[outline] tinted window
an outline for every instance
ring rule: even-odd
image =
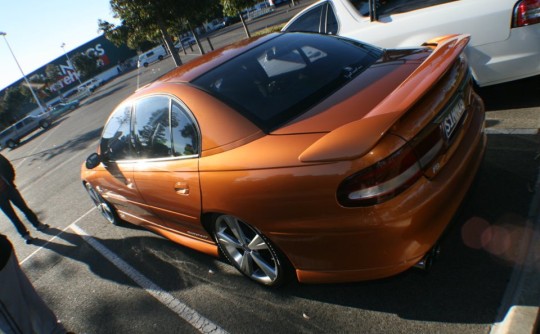
[[[433,6],[450,2],[457,1],[455,0],[375,0],[375,10],[378,17],[382,15],[389,15],[403,13],[415,10]],[[358,9],[359,13],[364,16],[369,16],[369,4],[367,0],[350,0],[354,7]]]
[[[385,1],[378,0],[377,3],[377,7],[378,15],[386,15],[397,14],[415,10],[433,6],[454,1],[456,0],[383,0]]]
[[[177,102],[173,100],[171,111],[171,126],[173,149],[173,156],[186,156],[197,155],[199,150],[198,137],[198,133],[197,128],[193,120],[189,117],[189,113]]]
[[[313,8],[296,19],[285,31],[292,32],[314,32],[318,33],[322,32],[321,29],[321,23],[323,15],[324,9],[326,3],[320,5]]]
[[[329,34],[336,35],[338,31],[338,22],[332,6],[328,4],[327,8],[326,21],[326,33]]]
[[[169,122],[169,108],[170,98],[163,96],[156,96],[145,98],[137,102],[134,109],[134,138],[135,146],[138,157],[143,158],[157,158],[168,157],[172,155],[171,136]]]
[[[130,143],[130,131],[131,109],[129,105],[124,105],[117,108],[112,114],[104,128],[100,145],[101,154],[103,155],[105,159],[112,161],[128,159],[133,158]]]
[[[317,34],[286,33],[280,34],[197,78],[192,83],[209,92],[232,106],[265,131],[270,131],[301,114],[355,77],[377,60],[382,54],[382,50],[346,39]]]

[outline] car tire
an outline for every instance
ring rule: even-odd
[[[44,128],[42,129],[47,129],[50,125],[51,124],[50,121],[46,120],[42,120],[41,122],[40,120],[40,127]]]
[[[286,279],[288,266],[286,264],[285,259],[265,236],[256,229],[238,218],[230,215],[217,215],[214,220],[213,229],[213,235],[221,252],[228,261],[238,270],[244,275],[256,282],[266,286],[278,286],[284,283]]]
[[[90,197],[100,212],[108,222],[112,224],[120,227],[123,223],[117,214],[113,206],[109,203],[92,187],[90,183],[85,183],[85,187]]]
[[[12,149],[16,147],[17,146],[17,142],[13,140],[12,141],[11,139],[7,141],[6,145],[10,148]]]
[[[143,65],[146,69],[149,65],[146,61]]]
[[[158,57],[159,61],[162,61],[164,57],[161,55]]]

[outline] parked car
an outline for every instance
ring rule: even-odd
[[[63,94],[62,97],[64,99],[66,99],[78,93],[78,89],[77,88],[73,88],[75,89],[72,89]]]
[[[152,63],[163,60],[167,55],[167,52],[165,48],[161,45],[159,46],[154,48],[140,55],[139,54],[138,63],[138,67],[142,66],[147,67]]]
[[[157,81],[136,92],[113,111],[104,128],[97,152],[89,156],[81,171],[82,181],[92,199],[109,222],[117,225],[125,221],[148,228],[178,243],[215,256],[220,252],[243,274],[261,284],[274,286],[286,281],[290,272],[301,282],[345,282],[386,277],[430,262],[438,241],[464,197],[481,163],[486,142],[483,103],[475,92],[463,51],[470,39],[465,35],[451,35],[428,41],[425,45],[407,49],[383,49],[349,39],[317,34],[279,33],[246,40],[209,53],[168,73]]]
[[[540,74],[540,16],[540,0],[437,0],[433,1],[413,0],[372,0],[368,1],[348,0],[324,0],[316,3],[302,11],[287,23],[282,31],[308,31],[349,37],[380,46],[390,48],[418,45],[424,41],[439,35],[459,33],[471,33],[471,41],[466,51],[475,81],[480,86],[486,86],[519,79]]]
[[[0,147],[5,148],[3,147],[15,148],[19,144],[20,140],[28,135],[33,132],[40,127],[46,130],[51,124],[51,118],[50,113],[41,113],[37,115],[30,115],[25,117],[9,127],[0,132]]]
[[[174,45],[176,49],[185,48],[195,44],[196,42],[195,38],[192,36],[187,36],[189,37],[184,37],[177,41],[175,45]]]
[[[91,79],[86,81],[77,87],[77,90],[79,93],[84,92],[94,92],[97,88],[103,84],[103,80],[102,80],[98,78],[93,78]]]
[[[54,106],[50,111],[51,116],[54,120],[55,119],[61,116],[66,113],[75,109],[79,106],[80,102],[78,100],[74,100],[69,102],[64,103],[60,103]]]

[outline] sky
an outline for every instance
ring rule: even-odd
[[[25,75],[30,73],[53,60],[65,54],[61,46],[65,42],[64,50],[68,52],[89,41],[99,36],[98,27],[98,18],[117,24],[118,20],[114,19],[109,0],[0,0],[0,32],[8,33],[5,37]],[[3,37],[0,35],[0,91],[23,77]]]

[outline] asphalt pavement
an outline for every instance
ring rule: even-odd
[[[529,191],[534,193],[530,206],[525,228],[529,233],[524,233],[521,242],[520,256],[521,260],[516,263],[500,308],[499,318],[503,320],[492,327],[491,334],[528,334],[540,333],[540,167],[536,180],[530,187]],[[479,89],[486,104],[486,130],[488,134],[532,135],[540,137],[540,76]],[[540,161],[540,147],[538,147],[535,159],[537,166]],[[505,105],[509,101],[506,96],[516,96],[512,101],[512,105]]]
[[[525,228],[528,233],[523,233],[519,251],[521,260],[515,266],[502,301],[498,318],[500,322],[492,325],[491,334],[510,333],[538,333],[539,328],[540,296],[540,169],[538,175],[528,191],[534,192]],[[63,282],[46,282],[52,285],[40,284],[44,292],[67,290],[74,309],[76,305],[103,308],[98,296],[84,300],[82,292],[88,289],[88,294],[92,296],[92,292],[96,287],[82,283],[82,272],[74,267],[85,263],[91,271],[111,279],[97,281],[98,287],[110,294],[126,294],[130,295],[143,294],[130,283],[118,284],[127,280],[109,265],[101,263],[99,259],[83,257],[82,251],[89,247],[84,245],[79,248],[81,255],[70,255],[73,268],[63,269],[63,271],[70,274],[69,280],[74,286],[68,286]],[[487,119],[487,134],[520,134],[537,135],[540,128],[540,102],[529,107],[518,110],[490,110]],[[160,313],[158,303],[149,301],[144,310],[155,323],[155,331],[174,328],[179,328],[179,332],[195,332],[192,327],[179,321],[176,327]],[[76,234],[64,231],[61,235],[67,245],[52,243],[57,254],[69,254],[63,250],[76,244]],[[119,314],[124,314],[126,318],[136,319],[136,313],[123,313],[119,310],[130,312],[130,308],[118,302],[117,308],[107,310]],[[136,69],[118,78],[118,85],[137,76],[139,71]],[[184,63],[191,61],[200,55],[194,51],[187,54],[180,54]],[[538,88],[526,94],[537,94],[540,98],[540,78],[532,82]],[[513,85],[494,87],[495,95],[503,95],[498,90],[505,92]],[[100,103],[99,93],[86,99],[88,104]],[[37,264],[57,261],[57,257],[47,258],[39,256]],[[156,78],[164,74],[152,67],[146,73],[154,72]],[[314,317],[309,311],[304,318],[309,325],[309,316]],[[34,185],[21,183],[20,188],[26,188]],[[538,155],[535,164],[539,164],[540,160]],[[69,189],[68,193],[78,193]],[[516,111],[520,117],[507,117],[516,116]],[[140,82],[142,86],[148,82]],[[58,296],[51,292],[50,296]],[[133,332],[138,331],[133,326]],[[107,243],[106,239],[101,243]]]

